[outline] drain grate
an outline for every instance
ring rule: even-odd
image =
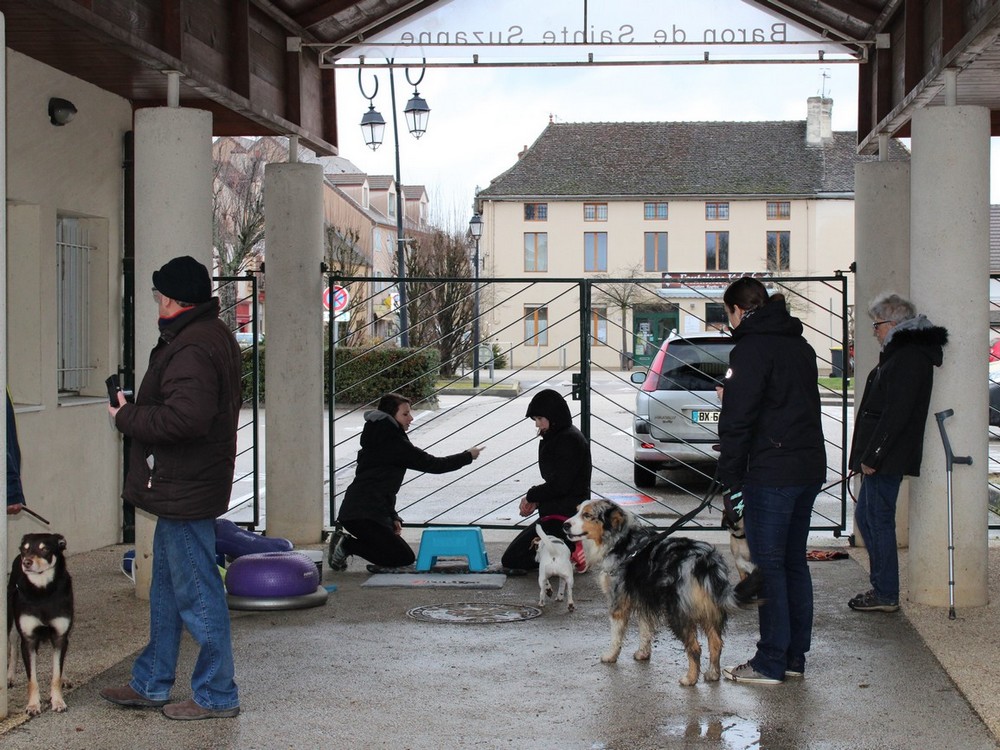
[[[411,618],[422,622],[468,624],[501,623],[529,620],[540,616],[542,611],[539,607],[506,603],[474,602],[452,603],[420,606],[409,610],[406,614]]]

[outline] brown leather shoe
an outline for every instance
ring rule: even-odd
[[[219,718],[234,718],[241,712],[239,706],[228,709],[221,709],[215,710],[202,707],[192,699],[163,706],[162,712],[167,718],[177,720],[195,720]]]
[[[162,707],[168,704],[168,700],[156,700],[145,697],[138,693],[128,685],[118,687],[110,687],[99,690],[99,693],[101,697],[110,702],[118,705],[132,707]]]

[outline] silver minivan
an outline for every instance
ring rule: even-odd
[[[631,381],[641,386],[637,394],[634,424],[634,481],[637,487],[655,486],[657,470],[717,462],[718,424],[721,405],[715,386],[721,386],[729,365],[729,354],[735,343],[729,334],[718,332],[707,332],[683,336],[673,333],[662,343],[646,373],[636,372],[631,375]]]

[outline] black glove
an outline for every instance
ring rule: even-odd
[[[734,488],[728,487],[723,489],[722,493],[723,503],[723,524],[732,530],[736,529],[743,516],[744,510],[743,492],[741,488]]]

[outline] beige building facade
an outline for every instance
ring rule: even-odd
[[[478,195],[485,225],[481,248],[487,277],[542,282],[529,285],[499,284],[487,324],[492,339],[511,352],[512,366],[566,367],[579,345],[571,343],[581,330],[579,295],[553,279],[589,279],[595,281],[589,307],[592,361],[600,367],[647,363],[670,331],[689,335],[725,325],[720,298],[729,279],[748,273],[768,278],[773,290],[784,292],[821,359],[843,344],[843,299],[853,285],[803,280],[847,273],[854,259],[854,163],[868,159],[855,154],[855,133],[834,133],[829,126],[832,100],[813,98],[807,121],[732,123],[645,123],[549,124],[536,143],[521,154],[517,163]],[[620,302],[627,280],[636,282],[626,305]],[[892,158],[908,158],[901,144],[893,143]]]

